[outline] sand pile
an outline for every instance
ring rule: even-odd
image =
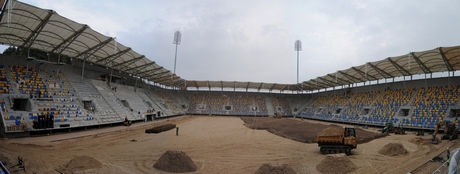
[[[334,126],[335,127],[328,127],[320,132],[319,131],[318,136],[328,136],[341,135],[341,131],[338,129],[340,128],[338,128]]]
[[[265,163],[254,173],[257,174],[296,174],[296,173],[291,167],[286,164],[284,164],[280,166],[272,166],[269,164]]]
[[[180,151],[174,151],[168,150],[161,156],[153,166],[153,167],[164,171],[171,172],[179,173],[188,172],[193,172],[197,170],[197,167],[190,157],[184,152]]]
[[[405,149],[403,145],[400,143],[390,143],[386,145],[381,149],[377,152],[383,155],[389,156],[393,156],[404,155],[408,153],[407,149]]]
[[[335,174],[341,174],[350,172],[358,168],[357,167],[354,163],[353,164],[350,160],[345,154],[330,154],[332,155],[327,155],[327,157],[319,163],[316,167],[317,170],[322,173]]]
[[[56,170],[61,172],[62,173],[73,173],[76,171],[82,171],[90,169],[97,169],[102,167],[102,163],[95,159],[91,157],[85,156],[77,156],[72,159],[65,165],[64,166],[57,169]]]

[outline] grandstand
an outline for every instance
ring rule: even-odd
[[[2,9],[2,13],[8,10],[13,14],[9,27],[3,24],[0,28],[0,42],[23,49],[19,55],[0,55],[0,70],[1,136],[6,137],[29,136],[33,134],[58,132],[121,124],[125,116],[134,121],[145,121],[189,114],[194,115],[247,116],[272,116],[276,113],[286,117],[294,117],[352,124],[382,126],[387,122],[391,122],[404,128],[433,130],[435,124],[443,120],[455,121],[460,112],[460,77],[454,75],[460,68],[460,46],[438,48],[385,59],[329,74],[298,84],[285,84],[250,82],[196,81],[189,81],[181,78],[142,55],[119,43],[115,44],[114,38],[102,35],[87,26],[67,19],[50,10],[46,10],[23,3],[17,2],[14,9]],[[42,60],[28,57],[24,50],[36,49],[72,58],[64,64],[60,59]],[[433,73],[447,72],[447,77],[432,77]],[[411,67],[407,65],[409,59],[417,63]],[[7,15],[3,15],[0,23],[5,24]],[[112,54],[116,44],[119,52]],[[424,76],[425,78],[412,79],[414,76]]]

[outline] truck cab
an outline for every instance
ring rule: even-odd
[[[353,128],[345,128],[344,130],[344,134],[343,141],[344,145],[352,146],[353,148],[353,149],[357,147],[356,136],[355,129]]]

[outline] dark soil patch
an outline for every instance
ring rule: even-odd
[[[296,174],[295,170],[294,170],[289,166],[286,164],[284,164],[280,166],[272,166],[269,164],[265,163],[254,173],[257,174]]]
[[[180,173],[189,172],[193,172],[197,170],[197,167],[190,157],[184,152],[180,151],[174,151],[168,150],[161,156],[153,166],[153,167],[164,171],[171,172]]]
[[[147,129],[146,128],[145,133],[155,133],[155,134],[170,130],[176,128],[176,125],[174,124],[165,124],[167,125],[162,125],[154,127],[150,129]]]
[[[318,134],[325,129],[329,127],[339,128],[340,130],[341,126],[335,125],[327,125],[315,123],[310,123],[294,119],[276,119],[269,117],[240,117],[244,121],[244,125],[248,127],[254,129],[266,130],[269,132],[279,136],[297,141],[304,143],[315,143],[315,139]],[[357,137],[357,143],[360,144],[368,142],[378,138],[384,137],[389,134],[376,133],[364,130],[360,128],[355,128]]]

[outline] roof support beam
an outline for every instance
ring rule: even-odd
[[[184,81],[184,88],[187,89],[188,87],[189,82],[188,81]]]
[[[353,82],[345,80],[345,79],[340,78],[336,78],[337,77],[330,74],[328,74],[326,75],[332,78],[335,78],[338,80],[336,81],[341,81],[342,84],[352,84]],[[343,83],[344,82],[346,83]]]
[[[163,67],[160,67],[156,68],[149,70],[141,72],[139,72],[139,75],[142,75],[157,71],[163,69]]]
[[[360,70],[355,67],[350,67],[353,69],[364,77],[367,79],[365,80],[369,80],[369,81],[373,79],[373,80],[377,80],[378,78],[373,77],[375,76],[369,75],[369,74],[364,72]],[[373,78],[371,79],[367,78],[369,77]]]
[[[441,47],[438,48],[440,55],[441,53],[441,56],[443,59],[446,66],[449,72],[450,71],[454,71],[454,70],[448,59],[446,57],[444,53],[443,51],[442,53]]]
[[[198,86],[196,82],[194,81],[186,81],[185,86],[186,88],[191,87],[195,87],[198,91]]]
[[[263,83],[260,83],[259,88],[258,86],[258,91],[260,91],[263,85]]]
[[[402,75],[404,76],[408,76],[412,75],[412,74],[399,65],[391,59],[389,58],[387,58],[388,61],[394,65],[392,66],[395,66],[401,74]]]
[[[393,77],[391,75],[381,69],[374,65],[370,63],[367,63],[370,67],[377,71],[379,74],[385,78],[388,78]]]
[[[141,69],[151,65],[155,64],[155,62],[152,62],[138,66],[133,67],[128,69],[124,69],[124,71],[128,72],[136,69]]]
[[[51,52],[55,52],[56,50],[56,53],[60,54],[79,36],[89,27],[87,25],[83,25],[79,30],[75,32],[70,36],[57,45]]]
[[[171,82],[177,80],[175,79],[180,79],[180,77],[178,76],[174,76],[172,77],[168,75],[165,75],[157,79],[157,81],[162,82]]]
[[[159,78],[157,78],[154,80],[158,83],[164,83],[166,81],[170,82],[172,78],[170,77],[172,76],[165,75],[167,76],[163,76]]]
[[[432,73],[432,71],[420,60],[418,56],[414,55],[416,54],[412,52],[409,54],[411,54],[418,64],[425,74],[430,73]]]
[[[176,87],[180,87],[181,80],[179,79],[181,78],[174,78],[173,81],[170,82],[170,85]]]
[[[347,77],[347,78],[355,80],[357,82],[353,82],[355,83],[362,82],[362,80],[348,74],[341,71],[336,71],[339,73]]]
[[[326,88],[326,86],[320,82],[313,82],[313,79],[309,81],[305,84],[309,84],[307,85],[310,86],[312,90],[318,90],[322,88]],[[311,83],[308,83],[309,82]]]
[[[122,51],[116,52],[118,53],[113,54],[101,59],[96,61],[96,63],[105,62],[105,66],[106,65],[111,62],[113,62],[111,61],[119,57],[120,56],[121,56],[129,51],[131,51],[131,48],[128,48]],[[114,58],[111,60],[109,59]]]
[[[314,88],[311,86],[312,85],[306,82],[303,82],[302,85],[304,90],[308,90],[312,91]]]
[[[276,83],[275,83],[269,88],[269,92],[270,90],[271,92],[276,85]]]
[[[290,86],[288,85],[284,85],[280,90],[280,91],[284,91],[286,87]]]
[[[325,81],[329,83],[332,83],[327,86],[333,87],[333,85],[338,85],[339,87],[340,84],[326,79],[321,77],[316,77],[319,79],[323,81]]]
[[[108,39],[82,52],[76,56],[74,57],[79,58],[86,60],[90,56],[106,45],[111,42],[114,38],[108,38]],[[82,56],[84,57],[81,57]]]
[[[114,65],[113,67],[115,68],[122,65],[126,64],[133,63],[146,57],[144,56],[146,55],[141,55],[141,56],[136,58],[125,61]]]
[[[46,25],[49,20],[51,17],[55,12],[51,10],[48,10],[48,13],[46,17],[45,15],[45,18],[41,20],[39,25],[37,25],[37,26],[27,38],[21,47],[25,49],[23,50],[28,50],[32,45],[40,33]]]
[[[155,78],[158,78],[158,76],[161,76],[170,72],[171,71],[166,71],[158,73],[149,75],[153,77]]]
[[[318,84],[323,88],[327,88],[330,86],[320,81],[316,80],[317,85]],[[317,77],[317,79],[318,79],[318,78]]]

